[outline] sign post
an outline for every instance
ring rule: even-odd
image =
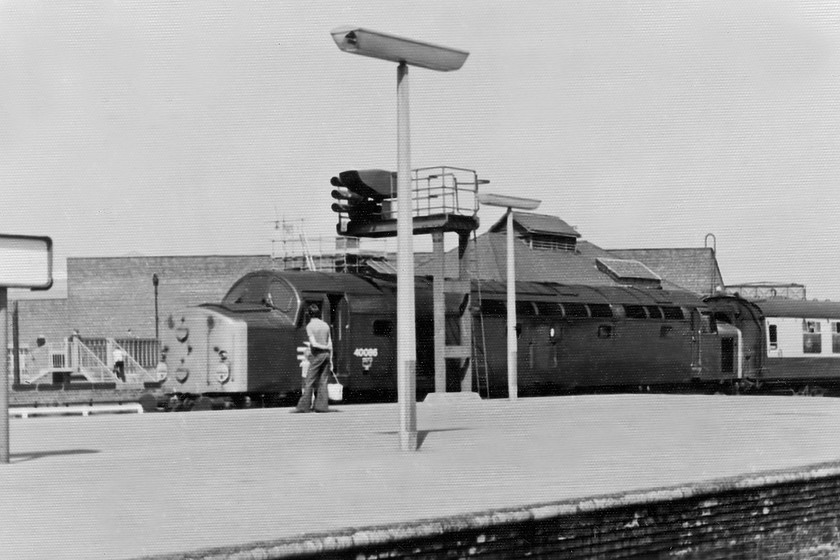
[[[0,234],[0,342],[4,353],[0,361],[0,463],[8,464],[10,456],[9,449],[9,374],[8,343],[8,288],[26,288],[47,290],[52,284],[52,240],[48,237],[41,237]]]

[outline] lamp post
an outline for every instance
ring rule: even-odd
[[[413,451],[417,450],[416,400],[415,286],[413,246],[411,170],[410,158],[408,65],[440,71],[454,71],[462,66],[469,53],[357,27],[345,26],[332,30],[331,34],[339,49],[346,52],[380,59],[398,63],[397,72],[397,153],[398,157],[397,174],[397,270],[397,375],[400,427],[399,432],[400,446],[403,451]]]
[[[506,219],[506,246],[507,260],[506,264],[507,326],[507,367],[509,400],[516,400],[518,396],[517,344],[516,323],[515,288],[515,263],[514,252],[513,209],[533,210],[537,208],[541,201],[534,199],[523,198],[499,195],[488,193],[478,193],[478,199],[481,204],[507,208]]]
[[[159,325],[158,302],[158,293],[159,277],[155,272],[152,277],[152,281],[154,289],[155,328],[155,340],[159,342]]]

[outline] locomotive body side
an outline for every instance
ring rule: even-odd
[[[717,335],[703,318],[705,306],[699,298],[687,292],[652,291],[633,288],[572,286],[555,285],[553,294],[545,291],[552,286],[523,284],[517,287],[518,368],[520,391],[524,394],[592,388],[671,387],[721,379],[716,352]],[[505,340],[506,307],[500,293],[494,293],[492,284],[486,288],[477,319],[486,340]],[[486,344],[485,360],[488,365],[491,396],[504,396],[506,389],[506,349],[504,344]]]

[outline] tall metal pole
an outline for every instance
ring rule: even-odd
[[[8,343],[8,331],[7,324],[8,320],[7,305],[7,287],[0,287],[0,345],[2,345],[3,353],[2,360],[0,360],[0,463],[6,464],[9,463],[9,384],[7,351]]]
[[[153,276],[154,295],[155,313],[155,340],[159,342],[159,324],[158,301],[158,290],[159,278],[156,272]]]
[[[507,286],[507,346],[508,350],[507,357],[508,384],[509,400],[516,400],[518,396],[517,346],[516,324],[515,263],[514,250],[513,209],[508,208],[507,213],[506,236],[507,268],[507,276],[506,280]]]
[[[415,451],[417,447],[416,406],[416,387],[415,300],[415,292],[412,213],[413,205],[410,172],[410,151],[408,65],[404,62],[399,64],[397,71],[397,107],[398,149],[397,200],[398,204],[397,227],[398,252],[397,257],[397,310],[398,314],[397,327],[397,372],[399,415],[399,431],[401,451]]]

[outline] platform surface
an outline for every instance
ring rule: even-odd
[[[840,400],[827,398],[654,395],[603,395],[430,404],[418,403],[418,452],[399,450],[397,405],[338,405],[328,414],[292,414],[289,408],[126,415],[77,416],[10,419],[10,464],[0,464],[0,539],[3,558],[30,559],[125,558],[182,553],[210,547],[232,546],[342,529],[409,521],[639,490],[660,488],[840,461]]]

